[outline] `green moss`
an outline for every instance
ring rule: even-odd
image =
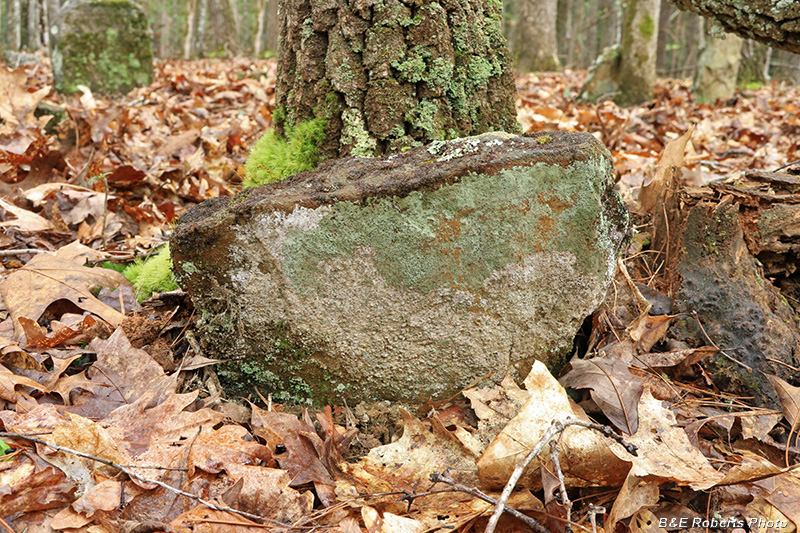
[[[247,176],[242,186],[251,187],[279,181],[293,174],[315,168],[319,162],[319,148],[325,137],[326,121],[321,117],[299,123],[293,128],[287,130],[286,139],[279,136],[271,129],[256,142],[245,164]]]
[[[641,36],[645,39],[650,39],[655,33],[655,21],[649,14],[645,13],[643,18],[639,25],[638,29]]]
[[[500,74],[495,71],[495,66],[483,56],[474,56],[471,60],[468,69],[469,79],[476,85],[484,85],[492,76]]]
[[[446,91],[451,86],[454,69],[453,64],[443,58],[436,58],[428,64],[428,73],[425,80],[430,90],[435,90],[440,89]]]
[[[140,302],[150,297],[155,292],[166,292],[178,289],[178,285],[172,273],[172,262],[168,243],[156,253],[145,260],[138,259],[124,269],[123,274],[133,284]]]
[[[401,75],[401,79],[412,83],[416,83],[422,80],[426,67],[426,63],[422,53],[409,52],[406,59],[400,63],[396,61],[392,63],[392,67],[399,71]]]
[[[308,405],[315,404],[319,405],[336,400],[337,383],[334,377],[317,363],[313,363],[310,351],[294,342],[287,327],[282,324],[275,324],[263,333],[260,343],[268,348],[266,354],[244,359],[239,358],[217,366],[217,373],[227,394],[231,396],[250,396],[255,388],[265,397],[268,393],[276,400]],[[219,317],[206,317],[201,320],[203,327],[213,327],[214,322],[219,322]]]

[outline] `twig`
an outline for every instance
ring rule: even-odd
[[[16,533],[14,529],[9,526],[9,525],[4,519],[0,518],[0,526],[1,528],[9,533]]]
[[[588,509],[590,517],[590,521],[592,526],[592,532],[597,533],[597,529],[596,516],[599,513],[604,515],[606,511],[605,507],[600,506],[600,507],[596,506],[593,504],[589,504]]]
[[[790,162],[777,168],[771,172],[777,172],[787,168],[796,164],[800,163],[800,159],[798,159]]]
[[[499,500],[495,500],[478,489],[465,486],[458,483],[446,475],[435,472],[429,478],[434,484],[440,482],[445,483],[453,487],[453,489],[460,492],[464,492],[493,505],[500,505]],[[500,508],[522,521],[540,533],[548,533],[548,530],[538,521],[508,506],[503,502]],[[416,496],[423,496],[421,494]]]
[[[551,457],[559,482],[559,488],[563,505],[566,509],[566,520],[565,533],[571,533],[572,530],[571,525],[572,520],[571,517],[572,503],[569,499],[566,489],[563,472],[560,465],[559,454],[560,446],[564,433],[561,431],[557,441],[551,441]]]
[[[286,527],[286,524],[268,519],[229,507],[213,503],[198,496],[175,488],[161,481],[148,478],[135,473],[129,469],[110,460],[106,459],[48,442],[38,438],[23,434],[3,432],[0,432],[0,437],[7,438],[13,438],[25,440],[46,446],[55,450],[67,453],[104,464],[122,472],[131,478],[136,479],[144,483],[153,484],[173,493],[196,501],[211,509],[218,511],[234,513],[259,523],[269,522],[273,523],[277,526]]]
[[[569,417],[565,421],[554,420],[539,442],[521,462],[517,464],[496,504],[494,512],[486,526],[484,533],[493,533],[504,510],[505,504],[508,500],[513,490],[526,468],[534,459],[540,455],[545,446],[558,434],[564,431],[567,427],[575,425],[595,430],[615,440],[625,448],[627,452],[637,457],[635,445],[626,443],[622,437],[614,433],[610,427]]]
[[[4,257],[20,255],[27,254],[34,254],[47,253],[47,250],[29,249],[10,249],[6,250],[0,250],[0,257]]]
[[[737,360],[728,354],[719,347],[709,336],[705,330],[702,324],[696,311],[692,310],[691,314],[696,321],[707,341],[711,344],[713,348],[717,349],[720,353],[731,361],[745,368],[750,372],[754,371],[751,367]]]
[[[624,261],[620,255],[617,261],[619,270],[628,284],[637,306],[637,309],[641,316],[648,314],[653,305],[643,296],[638,288],[635,284],[627,270]]]

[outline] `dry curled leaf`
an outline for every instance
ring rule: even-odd
[[[14,340],[20,340],[23,335],[23,329],[19,321],[22,316],[37,321],[49,305],[59,300],[68,300],[81,309],[96,315],[116,328],[124,318],[123,314],[96,299],[92,291],[95,287],[104,287],[115,288],[121,285],[130,285],[129,281],[120,273],[109,269],[97,268],[89,268],[51,254],[41,254],[36,256],[23,267],[11,273],[0,284],[0,292],[13,319],[15,330]]]

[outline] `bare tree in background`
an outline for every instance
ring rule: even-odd
[[[727,34],[717,35],[707,29],[697,62],[697,69],[692,88],[696,100],[702,103],[713,103],[719,99],[725,100],[733,96],[737,86],[737,74],[739,69],[743,39],[736,34]],[[710,21],[705,21],[707,27]]]
[[[622,36],[618,77],[619,94],[613,99],[620,105],[637,105],[653,97],[655,79],[656,49],[660,8],[660,0],[629,0],[622,30]]]
[[[518,0],[518,17],[515,27],[514,47],[513,52],[517,69],[522,72],[559,70],[556,23],[557,15],[557,0]]]

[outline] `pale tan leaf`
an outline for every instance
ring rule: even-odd
[[[0,226],[5,227],[16,227],[24,231],[42,231],[50,229],[50,222],[46,219],[36,214],[24,209],[20,208],[5,200],[0,199],[0,208],[11,214],[16,218],[0,222]]]
[[[109,269],[97,268],[89,268],[47,253],[37,255],[24,266],[8,275],[0,284],[0,292],[14,321],[15,329],[15,341],[23,337],[23,330],[19,322],[21,316],[37,321],[49,305],[58,300],[68,300],[81,309],[93,313],[115,327],[119,325],[124,318],[123,314],[95,298],[91,290],[99,286],[113,288],[131,283],[120,273]]]

